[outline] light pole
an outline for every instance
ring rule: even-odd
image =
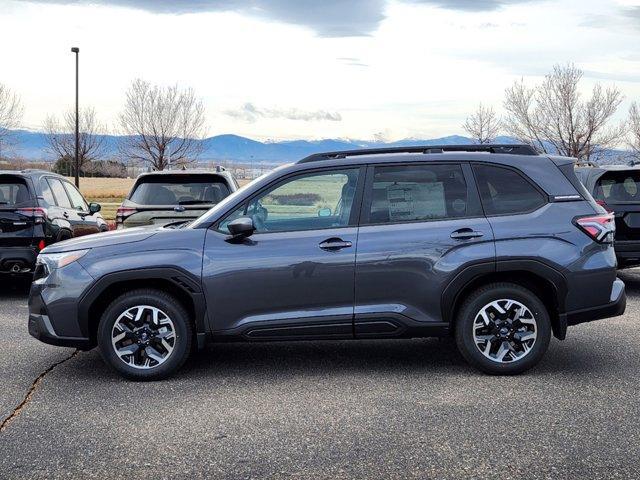
[[[75,97],[76,101],[75,110],[75,183],[76,187],[79,187],[79,118],[79,51],[80,51],[78,47],[72,47],[71,50],[75,54],[76,60],[76,78]]]

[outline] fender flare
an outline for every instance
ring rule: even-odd
[[[207,332],[207,315],[205,298],[198,278],[184,269],[173,267],[160,267],[126,270],[106,274],[93,283],[81,296],[78,303],[78,320],[80,328],[84,336],[89,337],[90,330],[89,326],[90,322],[89,313],[91,307],[98,298],[110,287],[118,283],[130,281],[138,281],[158,279],[170,282],[180,291],[192,300],[195,314],[194,325],[199,347],[203,346]]]
[[[564,274],[556,268],[538,259],[524,258],[499,259],[495,262],[487,262],[470,265],[462,269],[444,288],[441,301],[443,321],[447,322],[451,325],[455,319],[453,317],[453,307],[458,303],[461,292],[474,281],[481,277],[495,273],[522,272],[528,272],[544,279],[553,286],[555,299],[557,304],[560,323],[558,332],[561,337],[566,329],[566,299],[568,292],[567,280]]]

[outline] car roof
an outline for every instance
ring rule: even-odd
[[[54,172],[49,171],[40,169],[24,169],[22,170],[0,170],[0,175],[10,175],[28,177],[39,177],[44,175],[57,177],[65,179],[64,177]]]
[[[138,178],[146,176],[165,175],[205,175],[203,174],[212,175],[230,174],[226,169],[217,170],[201,169],[188,169],[184,170],[180,169],[181,170],[167,170],[147,172],[141,173]]]

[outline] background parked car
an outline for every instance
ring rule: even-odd
[[[616,231],[614,246],[620,269],[640,265],[640,167],[633,167],[612,165],[599,167],[590,166],[576,167],[576,173],[578,177],[599,204],[609,211],[615,213]]]
[[[140,175],[116,214],[116,228],[125,228],[150,225],[161,225],[178,221],[186,221],[195,219],[226,197],[239,188],[237,183],[232,174],[221,167],[217,167],[215,171],[205,170],[190,170],[153,172]]]
[[[34,170],[0,171],[0,273],[29,273],[33,271],[37,255],[45,246],[63,240],[108,230],[107,224],[99,213],[101,206],[96,203],[88,204],[77,188],[63,177],[46,171]]]

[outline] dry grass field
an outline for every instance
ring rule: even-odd
[[[80,179],[80,190],[87,200],[87,201],[100,203],[102,207],[101,213],[106,220],[115,220],[116,210],[123,200],[128,194],[135,181],[135,178],[94,178],[84,177]],[[241,179],[237,181],[242,187],[250,181]],[[68,179],[73,182],[73,178]]]

